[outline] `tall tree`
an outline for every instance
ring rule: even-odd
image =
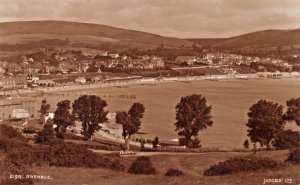
[[[176,123],[174,124],[176,127],[176,131],[178,131],[178,135],[180,136],[179,141],[180,145],[183,145],[189,147],[199,147],[200,141],[198,138],[198,132],[205,129],[213,124],[211,113],[211,106],[206,105],[206,98],[201,95],[194,94],[188,96],[182,97],[180,101],[176,106]]]
[[[152,143],[153,144],[153,148],[158,148],[159,140],[158,136],[156,136]]]
[[[48,105],[46,100],[42,100],[42,103],[40,109],[41,117],[40,118],[42,121],[44,117],[48,112],[50,108],[50,104],[49,103]]]
[[[288,100],[286,104],[287,104],[287,111],[284,116],[284,119],[287,121],[295,121],[298,126],[300,126],[300,97],[296,98],[292,98],[289,100]]]
[[[247,149],[249,148],[249,141],[250,140],[246,139],[243,144],[244,148]]]
[[[50,119],[48,119],[45,124],[43,128],[40,132],[38,132],[36,137],[35,140],[36,143],[48,143],[52,142],[55,138],[55,136],[53,128],[53,121]]]
[[[56,136],[63,139],[67,127],[70,126],[74,125],[74,117],[71,113],[71,109],[70,102],[69,100],[63,100],[57,104],[57,108],[55,112],[54,113],[53,123],[56,125],[55,132],[56,130]]]
[[[106,116],[108,112],[103,109],[107,106],[107,105],[106,101],[101,99],[100,97],[93,95],[83,95],[74,101],[73,106],[73,116],[74,114],[76,120],[79,120],[82,124],[82,133],[87,139],[91,138],[95,131],[97,131],[101,128],[100,124],[106,122],[107,120]]]
[[[130,139],[131,141],[131,136],[136,133],[140,128],[141,122],[141,118],[142,120],[145,110],[143,104],[139,103],[134,103],[131,107],[128,112],[124,111],[121,111],[117,112],[116,117],[116,123],[122,125],[123,129],[122,135],[123,135],[125,141],[126,149],[127,150],[129,149]]]
[[[261,147],[266,146],[270,149],[270,142],[280,134],[283,130],[284,126],[284,122],[282,118],[283,114],[283,106],[279,105],[279,104],[264,100],[259,100],[257,103],[252,105],[249,110],[248,115],[248,122],[246,125],[249,127],[248,132],[248,136],[250,137],[251,141],[252,142],[256,143],[260,143]]]

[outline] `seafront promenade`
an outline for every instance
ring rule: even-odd
[[[0,95],[14,95],[18,94],[37,93],[45,93],[61,91],[67,91],[80,90],[97,88],[106,87],[114,87],[136,85],[146,85],[162,83],[179,82],[187,82],[206,80],[212,81],[235,80],[243,80],[256,79],[260,78],[262,79],[267,78],[271,78],[266,76],[259,76],[259,74],[255,74],[251,73],[252,74],[246,74],[224,75],[212,75],[198,76],[170,77],[142,78],[137,80],[131,81],[126,81],[120,80],[112,82],[99,82],[80,84],[77,83],[65,85],[65,84],[56,85],[52,87],[44,87],[40,86],[32,88],[14,90],[6,91],[0,91]],[[269,73],[272,74],[280,74],[280,78],[295,78],[300,77],[300,73]]]

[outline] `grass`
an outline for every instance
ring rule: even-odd
[[[300,178],[299,173],[300,167],[296,165],[288,165],[287,167],[277,170],[270,170],[246,173],[240,173],[229,175],[211,177],[203,176],[203,171],[211,165],[215,164],[220,161],[223,161],[231,157],[242,155],[250,155],[245,153],[240,154],[238,153],[207,153],[209,154],[189,155],[163,155],[151,156],[151,160],[154,166],[157,170],[157,174],[153,175],[135,175],[123,172],[118,172],[107,169],[70,168],[37,167],[31,169],[41,174],[46,174],[50,175],[54,178],[50,180],[39,181],[34,184],[39,185],[54,185],[58,184],[62,185],[73,184],[79,184],[98,185],[99,183],[107,185],[113,185],[117,184],[128,185],[154,185],[158,184],[163,185],[192,185],[196,184],[211,185],[217,184],[220,185],[224,184],[229,185],[237,184],[250,185],[262,184],[265,178],[292,178],[296,183],[300,183]],[[288,151],[265,151],[256,153],[259,156],[266,156],[283,162],[288,156]],[[174,177],[165,177],[164,175],[166,171],[172,168],[180,169],[186,176]],[[135,157],[126,157],[127,168],[137,158]]]

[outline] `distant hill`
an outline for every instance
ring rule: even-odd
[[[204,38],[182,39],[171,37],[167,37],[149,33],[112,27],[108,26],[95,24],[63,21],[21,21],[19,22],[12,22],[0,23],[0,51],[15,51],[32,50],[47,47],[56,47],[71,48],[75,47],[86,48],[105,49],[121,51],[129,49],[136,49],[140,50],[155,49],[162,45],[166,48],[178,49],[180,50],[189,48],[193,48],[193,44],[197,44],[197,46],[225,49],[237,49],[260,50],[276,50],[279,46],[284,50],[286,49],[291,50],[300,48],[300,29],[288,30],[265,30],[246,34],[229,38]]]
[[[171,48],[187,47],[191,47],[193,43],[187,40],[170,37],[166,37],[158,35],[137,31],[122,29],[103,25],[84,23],[61,21],[23,21],[19,22],[14,22],[0,23],[0,45],[6,44],[11,45],[24,45],[32,43],[36,44],[44,40],[56,41],[56,45],[58,40],[64,40],[68,41],[69,45],[83,47],[106,48],[108,47],[117,50],[123,50],[131,48],[144,49],[154,49],[161,45]]]
[[[229,38],[221,39],[186,39],[188,40],[201,45],[208,45],[211,47],[218,48],[251,49],[269,49],[274,50],[280,47],[300,48],[300,29],[296,29],[292,30],[267,30],[250,33],[242,35]]]

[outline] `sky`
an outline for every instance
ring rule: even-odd
[[[235,36],[246,33],[268,29],[291,29],[300,28],[300,0],[0,0],[0,22],[42,20],[60,20],[93,23],[107,25],[122,28],[143,31],[166,36],[184,38],[219,38]]]

